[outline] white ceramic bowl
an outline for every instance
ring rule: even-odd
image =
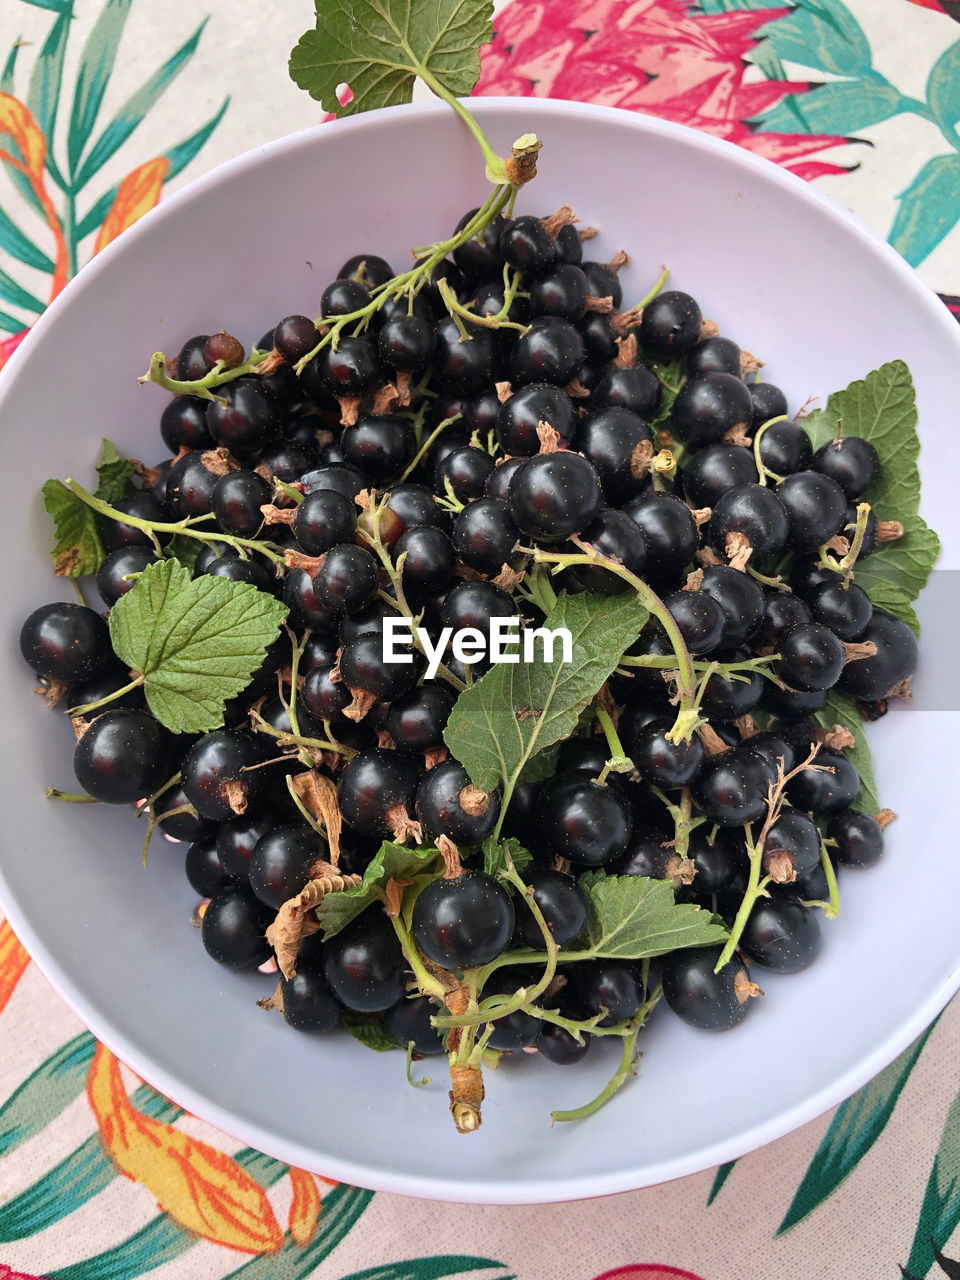
[[[166,395],[134,381],[155,349],[174,351],[186,336],[223,326],[251,341],[285,313],[317,313],[320,292],[343,258],[372,250],[403,264],[410,246],[442,237],[487,190],[474,144],[445,105],[387,110],[286,138],[231,162],[164,203],[92,262],[41,319],[0,379],[3,444],[0,588],[4,602],[2,793],[4,804],[0,905],[45,974],[87,1025],[132,1068],[187,1109],[276,1158],[367,1187],[438,1199],[508,1203],[574,1199],[654,1184],[735,1158],[811,1119],[867,1081],[917,1035],[960,984],[960,943],[954,914],[960,888],[953,803],[931,803],[933,789],[955,778],[955,718],[946,712],[897,709],[872,730],[881,797],[902,816],[889,833],[889,856],[877,870],[845,876],[843,910],[816,965],[799,977],[762,979],[767,995],[745,1025],[724,1037],[700,1033],[664,1014],[650,1027],[637,1079],[592,1120],[550,1129],[547,1112],[590,1099],[614,1065],[605,1051],[567,1071],[541,1062],[505,1063],[489,1081],[481,1132],[458,1137],[447,1114],[443,1063],[428,1088],[410,1089],[398,1055],[373,1055],[345,1036],[317,1040],[295,1034],[253,1005],[272,980],[234,976],[208,961],[188,920],[196,899],[182,873],[183,847],[155,840],[146,871],[139,864],[141,829],[125,811],[54,804],[41,795],[46,784],[71,785],[71,733],[32,693],[15,641],[26,613],[65,590],[49,573],[50,532],[36,491],[47,476],[89,476],[101,434],[151,462],[162,452],[156,427]],[[567,200],[602,233],[590,248],[601,259],[623,245],[634,257],[625,277],[627,300],[642,296],[666,262],[676,286],[693,292],[722,329],[762,358],[795,405],[840,387],[892,357],[906,358],[916,379],[923,441],[924,511],[944,536],[944,566],[954,567],[960,554],[955,458],[960,329],[896,254],[815,190],[763,160],[707,136],[638,115],[559,101],[477,99],[472,107],[500,150],[527,129],[545,139],[540,174],[520,208],[545,214]],[[933,683],[921,674],[918,705]]]

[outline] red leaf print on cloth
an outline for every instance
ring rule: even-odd
[[[634,1264],[604,1272],[594,1280],[702,1280],[702,1278],[687,1271],[678,1269],[671,1266],[656,1264]]]
[[[12,1271],[9,1266],[0,1263],[0,1280],[42,1280],[42,1278],[26,1273]]]
[[[719,136],[778,163],[806,179],[848,171],[845,166],[808,158],[847,139],[832,135],[754,133],[745,122],[791,93],[806,92],[808,83],[773,80],[745,81],[745,57],[756,44],[755,31],[790,11],[782,8],[699,15],[688,13],[684,0],[514,0],[495,19],[494,39],[482,52],[482,71],[474,93],[565,98],[645,112]]]

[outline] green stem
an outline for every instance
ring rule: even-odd
[[[45,797],[64,802],[87,804],[95,804],[100,802],[93,796],[65,792],[53,787],[46,789],[43,793]]]
[[[175,394],[184,394],[223,403],[222,398],[214,396],[211,389],[233,381],[256,370],[270,353],[254,349],[246,361],[233,368],[227,369],[219,360],[210,371],[200,379],[183,381],[170,378],[166,372],[167,356],[162,352],[154,352],[146,374],[138,379],[141,384],[149,382],[154,383]]]
[[[749,826],[746,826],[747,846],[750,868],[747,886],[728,939],[713,970],[717,974],[732,958],[754,906],[759,897],[767,896],[766,889],[770,877],[760,877],[763,850],[761,842],[754,842]]]
[[[389,918],[399,941],[404,956],[422,994],[444,1001],[447,991],[443,984],[427,971],[416,945],[401,917],[390,915]]]
[[[109,519],[138,528],[149,534],[162,533],[173,533],[204,542],[222,543],[235,547],[244,558],[248,558],[247,553],[251,551],[257,552],[275,563],[284,564],[284,555],[281,549],[274,544],[216,532],[201,531],[192,526],[198,519],[173,522],[149,521],[118,510],[91,494],[72,478],[68,478],[64,485],[89,507]]]
[[[507,173],[505,161],[492,147],[475,119],[467,109],[432,73],[427,67],[422,64],[418,66],[418,75],[436,95],[448,103],[466,125],[482,151],[485,161],[488,180],[496,184],[501,184],[507,181]]]
[[[145,678],[142,674],[128,684],[96,701],[70,708],[68,712],[69,715],[84,715],[116,700],[144,684]]]
[[[761,458],[760,443],[763,436],[769,427],[783,421],[787,421],[787,414],[782,414],[774,417],[763,423],[754,435],[753,444],[754,461],[758,474],[760,484],[765,486],[768,476],[779,482],[783,477],[778,476],[766,469]]]
[[[350,757],[355,755],[356,751],[331,739],[326,741],[319,739],[283,732],[266,723],[258,713],[253,713],[256,731],[260,732],[277,739],[281,746],[286,746],[309,751],[331,751]]]
[[[509,306],[508,302],[496,315],[482,316],[472,311],[457,299],[446,279],[441,279],[438,283],[438,288],[448,312],[457,324],[461,334],[461,340],[470,340],[470,335],[463,326],[462,319],[473,325],[495,329],[508,328],[515,329],[522,335],[527,333],[530,326],[504,318]]]
[[[609,772],[626,773],[631,772],[634,766],[632,761],[627,755],[611,718],[605,709],[597,703],[595,708],[596,716],[603,730],[611,754],[605,763],[597,781],[600,785],[605,785]]]
[[[459,412],[440,422],[421,445],[414,457],[400,477],[399,483],[404,483],[420,463],[434,442],[444,429],[459,419],[463,415]]]
[[[151,808],[160,797],[181,781],[181,772],[179,770],[169,778],[153,793],[142,801],[137,806],[137,817],[141,816],[144,811]]]
[[[303,637],[298,641],[289,626],[285,626],[292,643],[291,674],[291,689],[288,707],[288,713],[293,734],[299,737],[300,733],[296,707],[298,690],[297,685],[299,662],[311,633],[309,627],[304,633]]]
[[[414,1087],[418,1087],[428,1085],[432,1082],[432,1076],[424,1076],[417,1080],[412,1079],[413,1054],[415,1049],[415,1041],[411,1040],[407,1042],[406,1051],[406,1077],[408,1084]]]
[[[821,837],[821,862],[828,887],[828,902],[803,900],[803,905],[809,907],[818,906],[822,908],[824,915],[827,919],[834,919],[838,916],[840,909],[840,902],[839,889],[834,868],[830,858],[826,842]]]
[[[641,310],[656,298],[663,288],[667,281],[669,276],[669,272],[668,267],[664,266],[660,275],[655,283],[648,293],[636,304],[636,310]]]

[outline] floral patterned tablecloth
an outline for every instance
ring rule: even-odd
[[[326,1182],[236,1145],[141,1084],[87,1033],[47,985],[6,924],[0,923],[0,1280],[36,1275],[63,1280],[216,1280],[228,1276],[252,1280],[423,1280],[476,1273],[485,1280],[880,1280],[885,1276],[960,1278],[960,1007],[955,1003],[917,1044],[835,1112],[733,1165],[650,1190],[571,1205],[505,1209],[423,1203]],[[565,97],[651,113],[727,138],[816,183],[886,237],[956,312],[960,305],[960,3],[947,0],[511,0],[499,5],[477,93]],[[0,366],[41,311],[79,267],[174,187],[253,145],[317,121],[317,107],[286,78],[286,54],[311,17],[307,1],[149,0],[1,0],[0,28]]]

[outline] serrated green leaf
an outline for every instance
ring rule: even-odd
[[[383,890],[390,879],[409,880],[430,870],[440,856],[434,847],[409,847],[386,840],[364,872],[362,883],[349,890],[324,896],[315,912],[327,939],[342,930],[348,923],[373,903],[382,899]]]
[[[932,68],[927,84],[927,100],[932,112],[943,127],[950,129],[960,121],[960,41],[957,41],[945,50]]]
[[[869,586],[868,594],[875,609],[882,610],[907,623],[918,637],[920,633],[920,623],[910,600],[903,590],[889,583],[880,581]]]
[[[108,439],[103,439],[99,458],[97,464],[98,486],[95,497],[111,505],[133,492],[134,488],[133,481],[134,469],[129,460],[121,456],[114,445]]]
[[[760,132],[797,132],[798,121],[806,132],[847,136],[888,119],[900,111],[903,100],[899,92],[891,85],[865,83],[859,80],[830,81],[807,92],[790,94],[751,121]]]
[[[109,624],[114,651],[124,664],[145,676],[144,690],[149,708],[159,721],[174,732],[206,732],[223,724],[224,703],[243,690],[263,659],[266,648],[275,640],[288,609],[278,600],[248,584],[206,576],[195,579],[173,558],[148,565],[131,589],[112,607]]]
[[[960,205],[955,198],[960,178],[960,156],[948,154],[931,158],[899,196],[899,206],[888,239],[890,243],[911,266],[919,266],[953,228],[960,217]]]
[[[70,174],[76,173],[84,147],[94,127],[113,69],[119,45],[131,6],[132,0],[107,0],[91,30],[81,54],[76,74],[75,88],[67,137],[67,152]]]
[[[685,365],[680,357],[671,360],[663,361],[650,360],[646,362],[654,373],[661,385],[661,397],[659,406],[655,414],[649,418],[649,425],[653,428],[667,422],[671,415],[674,402],[686,379]]]
[[[597,870],[582,875],[578,883],[587,896],[589,905],[588,923],[583,935],[583,958],[639,959],[656,956],[687,947],[722,944],[728,936],[728,931],[719,918],[691,904],[676,904],[671,881],[632,876],[613,876]]]
[[[804,0],[790,14],[773,20],[753,34],[768,41],[781,60],[828,71],[838,75],[856,75],[872,68],[870,46],[858,21],[840,0]]]
[[[390,1033],[384,1022],[373,1015],[344,1009],[341,1018],[342,1024],[351,1035],[367,1047],[378,1052],[383,1052],[403,1048]]]
[[[902,537],[881,545],[870,555],[857,561],[854,570],[855,581],[866,590],[878,607],[886,608],[895,591],[905,598],[908,604],[917,598],[926,583],[940,550],[939,536],[918,515],[910,515],[903,521],[904,533]]]
[[[105,554],[95,512],[58,480],[50,479],[41,487],[45,509],[54,522],[55,540],[51,555],[54,561],[54,572],[60,576],[76,577],[97,572]]]
[[[919,444],[914,386],[909,369],[903,361],[895,359],[845,388],[830,395],[824,408],[813,412],[800,421],[810,437],[815,450],[835,437],[839,425],[844,435],[860,436],[872,443],[880,458],[881,474],[866,496],[879,520],[902,520],[918,511],[920,488],[918,462]]]
[[[544,624],[547,629],[566,627],[572,636],[572,662],[553,661],[497,665],[459,696],[449,717],[443,738],[452,755],[464,765],[474,785],[491,791],[500,781],[512,785],[526,765],[538,752],[571,734],[578,717],[616,667],[623,653],[636,639],[649,615],[631,591],[615,597],[562,594]]]
[[[862,721],[858,713],[855,701],[847,695],[835,689],[830,691],[822,708],[814,714],[814,720],[822,727],[829,729],[838,724],[849,731],[855,739],[855,745],[844,753],[856,767],[860,775],[861,785],[852,807],[873,816],[882,808],[877,796],[870,748]]]
[[[25,265],[52,275],[55,268],[53,261],[28,238],[13,222],[4,211],[0,208],[0,249]]]
[[[938,1149],[930,1172],[906,1269],[909,1275],[925,1278],[936,1260],[936,1251],[946,1244],[960,1221],[960,1094],[957,1094],[949,1109]]]
[[[778,1236],[799,1223],[828,1198],[861,1161],[883,1131],[932,1029],[932,1025],[906,1050],[877,1076],[838,1108],[777,1231]]]
[[[316,28],[303,35],[290,56],[290,77],[328,110],[342,116],[411,101],[415,78],[434,81],[457,97],[468,97],[480,74],[479,48],[492,38],[492,0],[326,0],[317,6]],[[342,107],[336,96],[337,86],[346,81],[355,96]]]
[[[79,191],[126,141],[193,56],[207,21],[205,18],[189,39],[125,102],[116,115],[99,136],[87,156],[75,181],[75,189]]]
[[[203,544],[198,540],[175,533],[170,539],[166,546],[165,551],[168,558],[174,558],[192,574],[197,557]]]
[[[495,877],[506,868],[506,852],[509,852],[515,868],[521,876],[532,860],[532,854],[513,837],[497,839],[492,836],[483,841],[482,849],[484,860],[484,873]]]

